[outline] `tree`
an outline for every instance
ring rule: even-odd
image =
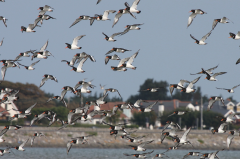
[[[139,94],[130,96],[127,101],[135,103],[134,102],[139,99],[150,100],[169,100],[170,98],[167,94],[168,90],[168,88],[167,90],[169,84],[165,81],[158,81],[160,82],[155,81],[152,79],[146,79],[144,83],[141,86],[140,84]],[[148,88],[158,88],[160,87],[164,87],[162,88],[160,88],[159,91],[158,92],[140,91],[142,90],[146,90]]]
[[[150,125],[154,125],[157,118],[157,116],[155,112],[153,111],[149,112],[141,113],[134,113],[132,119],[131,117],[131,122],[132,122],[137,125],[140,126],[146,127],[144,126],[146,126],[146,122],[148,121]]]

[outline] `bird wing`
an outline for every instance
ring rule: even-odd
[[[218,23],[218,22],[215,18],[212,25],[212,30],[215,28]]]
[[[77,68],[80,68],[81,69],[84,63],[88,58],[89,57],[86,57],[82,59],[79,64]]]
[[[185,80],[179,80],[181,81],[177,84],[180,86],[183,86],[184,83],[191,83],[189,81]]]
[[[171,85],[169,86],[169,90],[171,94],[172,97],[172,92],[174,91],[174,87],[171,87]]]
[[[214,67],[207,70],[205,71],[210,72],[218,67],[218,65]]]
[[[234,135],[229,135],[227,138],[227,147],[229,148],[231,144],[232,140],[234,137]]]
[[[127,33],[127,32],[131,29],[127,28],[122,32],[121,31],[121,35],[123,35]]]
[[[67,90],[63,90],[61,93],[61,98],[62,100],[67,92]]]
[[[107,64],[109,60],[109,58],[105,57],[105,64]]]
[[[113,13],[117,12],[114,10],[105,10],[103,16],[103,17],[107,18],[109,14],[109,12]]]
[[[4,37],[0,43],[0,46],[2,46],[3,42]]]
[[[166,135],[163,134],[166,132],[163,132],[161,136],[161,143],[162,143],[166,136]]]
[[[35,62],[30,65],[29,67],[32,67],[40,61],[41,60],[39,60]]]
[[[45,48],[46,49],[48,45],[48,39],[47,41],[42,47],[39,52],[44,52]]]
[[[137,52],[130,57],[127,63],[132,64],[134,59],[134,57],[135,59],[138,54],[140,50],[137,51]]]
[[[239,85],[240,87],[240,84],[235,86],[231,89],[234,89],[238,87]]]
[[[215,87],[218,89],[228,90],[230,89],[220,88]]]
[[[131,8],[136,9],[137,9],[137,5],[139,4],[140,0],[135,0],[132,5]]]
[[[80,35],[82,36],[78,36],[73,39],[72,45],[77,45],[78,44],[78,40],[79,40],[86,35]]]
[[[45,83],[46,80],[47,82],[48,78],[43,78],[39,87],[39,88],[43,86]]]
[[[202,37],[201,41],[203,41],[203,42],[211,35],[212,31],[212,30],[204,36]]]
[[[197,14],[196,13],[192,13],[189,17],[188,19],[188,23],[187,27],[189,27],[191,24],[193,20],[196,16]]]
[[[35,137],[35,136],[31,137],[31,145],[32,147]]]
[[[7,19],[3,18],[3,22],[6,27],[7,27],[6,20]]]
[[[34,25],[36,26],[39,22],[39,21],[43,19],[39,17],[36,19],[35,18]]]
[[[106,55],[111,53],[115,51],[112,49],[105,54]]]
[[[226,129],[224,128],[229,124],[227,123],[222,123],[219,127],[218,129],[222,130]]]
[[[190,85],[189,83],[188,88],[192,88],[193,87],[193,83],[194,85],[201,77],[201,76],[197,78],[190,82]]]
[[[70,28],[74,25],[81,21],[83,19],[77,18],[72,24],[69,28]]]
[[[97,4],[101,2],[101,0],[98,0],[97,3]]]
[[[18,147],[24,147],[24,145],[28,142],[29,138],[24,142]]]
[[[214,78],[219,75],[221,75],[226,73],[228,72],[217,72],[219,73],[215,73],[212,77]]]
[[[189,133],[191,129],[191,127],[186,131],[185,131],[181,139],[185,140],[186,141],[187,136]]]
[[[155,140],[150,140],[152,141],[147,141],[143,142],[138,146],[142,147],[145,146],[145,145],[153,142]]]
[[[190,34],[190,37],[195,40],[198,41],[195,37]]]
[[[212,99],[210,100],[209,101],[208,106],[208,110],[210,110],[215,102],[217,101],[213,99]]]
[[[73,143],[69,142],[67,144],[67,154],[68,154],[72,146],[72,144]]]
[[[128,61],[130,57],[126,58],[125,58],[121,60],[120,61],[117,67],[119,67],[127,61]]]
[[[152,104],[146,107],[146,108],[151,109],[152,109],[152,107],[159,101],[157,101]]]
[[[103,35],[107,38],[109,37],[104,33],[102,32]]]
[[[119,12],[119,13],[116,14],[114,20],[114,22],[112,26],[113,28],[114,26],[119,20],[119,19],[123,14]]]
[[[1,136],[7,132],[8,130],[9,129],[4,129],[0,132],[0,136]]]
[[[115,33],[110,36],[113,38],[116,36],[121,34],[123,32],[117,32],[119,33]]]
[[[119,95],[121,99],[122,97],[117,89],[117,92]]]
[[[1,69],[2,79],[3,81],[6,73],[7,67],[7,66],[3,66]]]
[[[32,108],[36,106],[37,102],[35,104],[31,106],[27,109],[25,110],[25,114],[29,114],[31,112]]]

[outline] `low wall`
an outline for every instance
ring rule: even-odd
[[[32,137],[35,132],[40,132],[46,135],[43,137],[36,137],[34,142],[33,147],[66,147],[67,142],[71,140],[71,138],[78,137],[78,136],[95,135],[92,137],[90,137],[87,144],[74,145],[74,147],[99,148],[131,148],[127,145],[134,145],[127,140],[121,139],[121,137],[115,138],[109,134],[110,129],[106,129],[96,128],[95,129],[89,128],[83,128],[69,127],[58,131],[59,127],[24,127],[18,130],[10,130],[5,134],[3,138],[6,142],[0,143],[1,146],[10,145],[15,146],[30,137]],[[213,134],[209,131],[205,130],[191,130],[188,136],[188,139],[196,149],[218,149],[227,148],[227,145],[226,145],[228,133],[222,134]],[[132,135],[136,136],[147,135],[144,139],[146,141],[150,140],[154,140],[154,142],[146,146],[146,148],[152,148],[156,149],[160,148],[163,149],[167,149],[175,144],[174,142],[169,139],[165,139],[161,145],[161,130],[138,130]],[[240,138],[236,136],[233,140],[230,149],[235,150],[233,149],[239,150]],[[180,149],[193,149],[191,145],[185,145],[180,147]],[[177,133],[181,137],[185,131]],[[30,146],[30,140],[25,146]],[[0,127],[1,131],[4,127]],[[128,131],[133,131],[132,129]]]

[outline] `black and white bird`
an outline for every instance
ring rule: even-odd
[[[124,28],[127,28],[120,34],[122,35],[126,34],[128,31],[133,30],[140,30],[141,28],[137,27],[144,24],[143,22],[142,24],[138,24],[128,25]]]
[[[102,33],[105,37],[106,41],[113,42],[117,41],[113,38],[116,36],[121,34],[121,32],[115,33],[110,36],[110,37],[106,35],[106,34],[102,32]]]
[[[224,17],[220,19],[214,19],[212,26],[212,30],[215,28],[218,23],[230,23],[226,20],[230,20],[228,18]]]
[[[190,34],[190,37],[196,41],[194,42],[200,45],[205,45],[208,43],[205,43],[205,40],[211,35],[212,31],[211,29],[211,31],[204,36],[203,36],[201,40],[198,40]]]
[[[230,34],[229,32],[230,37],[228,37],[236,40],[240,39],[240,32],[239,30],[237,34],[235,34],[230,32]]]
[[[21,151],[25,151],[23,148],[27,142],[28,142],[29,138],[27,140],[23,142],[20,146],[15,147],[15,149]]]
[[[90,21],[90,25],[92,25],[94,21],[95,20],[99,21],[103,21],[110,20],[108,17],[109,13],[114,13],[117,11],[113,10],[105,10],[103,14],[103,15],[94,14],[96,15],[93,17],[91,17]]]
[[[91,17],[90,16],[82,15],[80,16],[78,16],[80,17],[76,19],[69,28],[70,28],[82,20],[91,20]]]
[[[126,63],[124,63],[120,66],[118,67],[124,67],[129,68],[135,70],[136,70],[136,67],[132,65],[133,61],[136,57],[138,54],[140,50],[139,50],[130,57],[129,58]]]
[[[157,101],[153,103],[144,108],[145,107],[142,107],[138,110],[141,112],[151,112],[152,111],[152,107],[156,104],[157,104],[158,101]]]
[[[228,72],[220,72],[216,73],[211,76],[202,68],[202,72],[208,76],[204,79],[206,79],[210,81],[217,81],[216,76],[221,75],[226,73]]]
[[[78,45],[78,41],[83,37],[86,35],[80,35],[82,36],[78,36],[74,38],[72,44],[66,43],[64,43],[68,46],[66,48],[72,49],[72,50],[76,49],[80,49],[83,48],[76,45]]]
[[[0,21],[1,19],[6,27],[7,27],[6,20],[9,20],[5,18],[6,17],[0,16]]]
[[[125,156],[133,156],[137,158],[146,158],[147,156],[145,155],[150,154],[154,152],[154,149],[153,151],[145,153],[137,154],[128,154],[124,153]]]
[[[68,86],[65,86],[61,89],[63,89],[61,93],[61,98],[62,100],[67,92],[68,91],[72,91],[70,92],[74,93],[74,89],[72,87]]]
[[[53,81],[58,82],[58,80],[56,79],[57,78],[52,75],[46,74],[42,77],[44,77],[41,81],[41,83],[39,87],[39,88],[43,86],[48,79],[55,80]]]
[[[213,74],[212,70],[216,69],[218,66],[218,65],[214,67],[206,70],[205,69],[203,73],[203,71],[193,74],[189,74],[192,75],[201,74],[205,74],[206,71],[208,74]]]
[[[226,133],[226,130],[228,123],[223,123],[218,127],[220,128],[215,129],[211,129],[212,134],[219,133]]]
[[[234,89],[238,87],[239,86],[240,86],[240,84],[235,86],[234,87],[230,89],[223,88],[219,88],[215,87],[218,89],[221,89],[226,90],[230,93],[234,93]]]
[[[82,59],[79,63],[77,67],[72,66],[72,70],[76,72],[82,72],[80,73],[86,72],[82,69],[83,65],[88,58],[89,57],[86,57]]]
[[[192,12],[193,13],[189,16],[188,21],[188,25],[187,26],[188,28],[191,24],[193,20],[197,15],[198,14],[202,14],[200,15],[204,14],[208,14],[200,9],[194,9],[188,12]]]
[[[33,144],[33,143],[35,139],[35,137],[37,137],[46,136],[42,133],[34,133],[32,137],[31,138],[31,148]]]
[[[168,116],[169,117],[176,114],[177,115],[183,115],[189,112],[190,111],[174,111],[173,113]]]
[[[23,65],[18,62],[17,63],[22,66],[23,66],[28,70],[32,70],[36,69],[32,67],[40,61],[39,59],[38,61],[37,61],[33,63],[29,66],[27,66]]]
[[[109,54],[113,52],[123,53],[127,51],[131,51],[132,50],[128,50],[123,48],[118,48],[114,47],[109,51],[108,51],[105,55]]]
[[[120,9],[116,15],[115,16],[114,21],[112,26],[113,28],[115,24],[116,26],[116,24],[119,20],[119,19],[123,14],[127,14],[128,13],[135,18],[135,17],[129,10],[131,9],[127,7],[126,9]]]
[[[210,97],[208,105],[208,110],[210,110],[213,106],[213,105],[217,100],[223,102],[221,103],[225,106],[223,98],[219,96],[213,96],[211,97]]]
[[[66,101],[59,96],[56,96],[49,98],[46,103],[47,103],[54,99],[61,101],[64,105],[66,108],[67,106],[67,105]]]
[[[145,151],[147,150],[143,147],[147,144],[149,144],[153,142],[155,140],[150,140],[152,141],[147,141],[143,142],[136,146],[130,145],[128,146],[132,147],[133,150],[138,151]]]
[[[41,15],[45,14],[47,12],[53,12],[53,9],[55,9],[47,5],[43,6],[45,7],[39,7],[38,11],[39,10],[42,10],[38,13]]]
[[[39,25],[29,24],[27,28],[23,26],[21,26],[21,30],[23,34],[23,30],[25,32],[36,32],[36,31],[32,29],[35,29],[36,25],[37,26]]]
[[[178,89],[182,89],[184,86],[183,87],[184,83],[191,83],[189,81],[185,80],[181,79],[183,80],[179,80],[181,81],[177,84],[170,84],[169,86],[169,90],[171,94],[172,97],[172,93],[174,90],[174,88]]]
[[[187,158],[189,156],[199,156],[200,154],[200,152],[190,152],[184,156],[183,159]]]
[[[112,56],[106,56],[105,59],[105,64],[107,64],[109,60],[121,60],[119,56],[115,54]]]
[[[32,54],[37,50],[29,50],[31,51],[21,52],[15,59],[15,60],[19,60],[19,58],[24,57],[30,57],[29,53],[33,53]]]
[[[118,90],[113,88],[107,88],[109,89],[105,89],[103,94],[105,95],[107,92],[117,92],[119,94],[120,98],[122,98]]]
[[[43,24],[43,20],[56,19],[56,18],[51,17],[53,16],[47,15],[38,15],[38,17],[36,20],[35,18],[34,25],[37,25],[40,21],[41,25]]]
[[[189,93],[194,92],[195,92],[196,89],[193,89],[193,85],[201,78],[201,76],[197,78],[190,82],[188,86],[186,88],[182,88],[181,92]]]

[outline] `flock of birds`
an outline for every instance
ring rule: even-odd
[[[145,141],[143,140],[145,136],[132,137],[131,134],[137,131],[132,131],[126,130],[124,124],[112,125],[106,122],[106,118],[116,115],[118,110],[129,109],[136,109],[142,112],[151,112],[153,106],[157,104],[157,101],[154,103],[142,108],[141,103],[146,101],[140,99],[133,103],[128,102],[116,105],[112,110],[100,110],[101,105],[107,103],[104,99],[108,96],[108,92],[117,92],[121,99],[122,98],[118,90],[114,88],[109,88],[105,89],[101,84],[100,87],[104,91],[102,97],[93,101],[87,101],[84,106],[70,110],[66,121],[61,120],[56,113],[52,111],[45,111],[40,114],[35,114],[34,118],[31,121],[30,126],[39,121],[45,119],[49,120],[49,127],[56,122],[60,122],[62,126],[58,130],[65,128],[70,125],[74,125],[78,121],[91,121],[95,115],[101,115],[101,123],[104,124],[109,125],[111,129],[110,134],[120,138],[130,141],[136,145],[129,145],[134,150],[138,152],[146,151],[144,146],[153,142],[155,140]],[[48,40],[41,48],[40,50],[30,50],[19,54],[15,59],[9,60],[0,60],[4,63],[2,69],[1,67],[2,83],[5,77],[7,68],[24,66],[23,67],[28,70],[34,70],[34,66],[41,61],[39,60],[28,66],[21,64],[19,59],[23,57],[31,57],[31,60],[35,59],[47,59],[49,56],[54,56],[50,51],[46,50],[48,45]],[[191,132],[191,127],[187,129],[180,138],[176,133],[184,130],[176,123],[168,121],[162,130],[161,143],[162,143],[166,137],[170,137],[176,144],[169,148],[165,152],[154,155],[153,158],[169,157],[165,154],[170,150],[173,150],[188,144],[193,146],[186,136]],[[13,110],[18,111],[18,113],[11,117],[9,120],[24,118],[31,114],[31,110],[38,104],[36,103],[25,110],[18,110],[14,102],[18,97],[17,95],[20,90],[14,90],[10,88],[1,89],[0,99],[0,103],[9,104],[9,103],[13,105]],[[127,67],[136,71],[136,67],[132,65],[133,62],[140,50],[133,54],[132,56],[122,59],[116,54],[109,56],[111,52],[123,53],[127,51],[132,51],[122,48],[117,48],[115,47],[106,53],[105,64],[108,64],[109,60],[121,60],[117,66],[111,66],[112,71],[127,71]],[[63,103],[65,107],[69,107],[64,99],[67,92],[71,92],[80,97],[82,93],[91,93],[94,86],[91,81],[87,82],[84,80],[78,82],[74,87],[68,86],[64,86],[60,96],[55,96],[48,99],[46,103],[54,99]],[[43,7],[39,7],[40,12],[37,19],[27,27],[21,26],[21,32],[37,32],[33,29],[39,27],[38,22],[42,25],[44,20],[56,19],[45,13],[55,11],[52,7],[46,5]],[[84,52],[73,55],[71,61],[66,60],[62,60],[76,72],[85,72],[82,68],[85,61],[89,58],[92,62],[96,62],[93,56]],[[124,4],[126,8],[124,9],[120,9],[115,16],[112,28],[116,25],[119,20],[124,14],[128,14],[135,18],[136,18],[135,13],[139,14],[142,12],[136,8],[141,0],[135,0],[131,6],[126,1]],[[192,81],[182,80],[177,84],[170,84],[169,89],[171,96],[175,88],[180,90],[181,92],[190,93],[195,92],[194,84],[200,80],[201,76]],[[105,10],[102,16],[97,14],[93,17],[84,15],[79,16],[70,26],[69,29],[83,20],[89,20],[91,26],[95,20],[100,21],[110,20],[108,17],[109,13],[115,13],[115,10]],[[0,149],[0,155],[10,153],[11,148],[21,151],[25,151],[23,147],[30,139],[32,146],[35,138],[44,136],[44,134],[36,131],[33,136],[25,140],[21,145],[13,147],[8,145],[6,149]],[[230,114],[227,118],[217,117],[223,122],[218,129],[211,129],[212,134],[219,133],[226,133],[226,126],[236,122],[235,114]],[[198,45],[206,45],[205,41],[211,34],[218,23],[228,23],[229,19],[225,17],[218,19],[214,19],[211,32],[208,32],[200,41],[190,34],[190,36]],[[107,42],[115,42],[114,37],[123,35],[132,30],[140,30],[139,26],[144,24],[134,24],[132,25],[127,25],[125,30],[122,32],[115,33],[109,36],[102,32]],[[72,146],[78,144],[84,144],[89,142],[91,135],[87,136],[82,136],[73,138],[67,142],[67,154],[68,154]],[[218,66],[208,69],[201,68],[201,72],[195,74],[205,74],[208,81],[217,81],[216,76],[224,74],[228,72],[218,72],[213,74],[212,70],[216,69]],[[217,155],[218,152],[224,150],[224,149],[211,153],[190,152],[182,157],[185,158],[192,156],[201,156],[200,158],[205,158],[214,159]],[[87,35],[81,35],[74,38],[72,44],[66,43],[66,48],[73,50],[80,49],[83,47],[78,46],[78,41]],[[23,127],[18,125],[6,125],[4,129],[0,132],[0,142],[4,142],[3,135],[7,133],[10,128],[12,128],[17,130]],[[189,17],[187,27],[189,27],[192,23],[197,14],[207,14],[200,9],[192,9],[192,13]],[[227,147],[229,148],[234,137],[240,135],[240,131],[229,131],[229,135],[227,139]],[[58,82],[57,78],[53,75],[45,74],[40,83],[39,88],[43,86],[48,79]],[[124,153],[125,156],[134,156],[137,158],[145,158],[155,151],[149,151],[151,152],[128,154]],[[222,97],[216,96],[212,96],[209,100],[208,110],[210,110],[215,102],[219,99],[224,104]],[[184,115],[192,112],[186,111],[175,111],[168,116],[177,115]],[[239,34],[229,33],[231,38],[236,39],[240,39],[240,32],[237,33]],[[160,88],[149,88],[141,91],[158,92]],[[226,90],[231,94],[239,85],[237,85],[230,89],[222,88],[216,88]],[[89,111],[90,105],[98,106],[99,110]],[[7,28],[7,19],[0,15],[0,21],[1,19]],[[165,131],[168,127],[172,127],[170,131]],[[183,87],[185,83],[189,83],[187,87]],[[4,39],[1,40],[0,45],[1,47]],[[101,0],[97,0],[97,4],[100,3]],[[239,58],[236,64],[240,62]],[[77,67],[73,66],[78,63]],[[0,2],[5,2],[4,0]]]

